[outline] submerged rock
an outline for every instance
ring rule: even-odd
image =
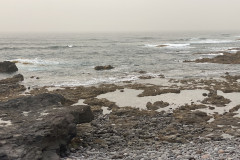
[[[163,44],[161,45],[155,46],[158,47],[167,47],[168,45]]]
[[[33,160],[42,159],[59,159],[59,156],[65,156],[68,149],[67,145],[76,134],[76,124],[81,123],[89,122],[93,119],[93,115],[89,106],[67,106],[68,102],[62,95],[45,93],[35,96],[31,96],[20,98],[10,100],[6,102],[0,102],[0,159],[4,160],[21,159],[29,159]],[[8,122],[8,126],[7,124],[3,122]]]
[[[18,71],[18,69],[15,63],[7,61],[3,61],[5,62],[0,62],[0,74],[1,72],[4,73],[10,73]]]
[[[114,67],[110,65],[105,65],[107,66],[97,66],[93,69],[98,70],[109,70],[114,68]]]

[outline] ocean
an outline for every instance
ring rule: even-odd
[[[180,32],[178,33],[70,33],[16,34],[0,34],[0,61],[17,61],[16,65],[20,69],[16,74],[20,73],[24,75],[25,79],[23,83],[27,86],[37,87],[46,86],[69,86],[92,85],[103,83],[114,83],[123,81],[136,80],[143,75],[157,76],[161,74],[168,78],[200,78],[219,77],[226,72],[234,74],[240,73],[240,65],[224,64],[198,63],[185,63],[184,60],[193,60],[201,58],[209,58],[223,54],[224,51],[235,53],[240,46],[240,33],[201,32],[197,33]],[[94,66],[111,65],[115,67],[113,70],[95,71]],[[14,74],[0,74],[0,79],[10,77]],[[39,77],[39,79],[31,78],[32,76]],[[139,71],[146,71],[146,73],[139,73]]]

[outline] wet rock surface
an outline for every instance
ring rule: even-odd
[[[223,53],[223,55],[219,55],[213,58],[208,58],[198,59],[194,61],[186,61],[184,62],[189,62],[204,63],[213,63],[228,64],[240,64],[240,51],[238,51],[238,52],[234,54],[230,53]]]
[[[149,102],[146,104],[147,109],[150,110],[156,110],[160,108],[163,108],[169,106],[169,104],[170,103],[161,101],[157,101],[153,103]]]
[[[217,106],[218,107],[222,107],[227,105],[225,104],[228,104],[232,101],[228,99],[223,97],[224,96],[217,95],[217,92],[215,91],[210,91],[210,93],[209,93],[207,98],[206,98],[201,102],[204,104],[212,104]]]
[[[23,97],[10,100],[6,102],[0,102],[0,159],[4,160],[19,159],[33,160],[38,159],[59,159],[60,156],[66,156],[68,150],[67,145],[72,138],[76,135],[76,124],[90,122],[93,118],[91,110],[88,106],[69,106],[70,102],[60,95],[46,93],[41,95]]]
[[[77,136],[73,139],[71,144],[72,152],[68,159],[158,159],[180,159],[178,160],[187,159],[239,159],[240,155],[239,148],[240,118],[235,117],[239,109],[239,105],[222,114],[215,113],[210,115],[202,110],[213,110],[217,108],[223,108],[231,103],[231,100],[218,94],[218,90],[224,93],[231,93],[239,90],[239,83],[235,80],[239,77],[229,75],[225,80],[203,79],[169,80],[174,84],[166,88],[165,86],[136,84],[127,84],[122,87],[140,90],[144,90],[138,98],[155,96],[161,94],[172,93],[179,94],[184,90],[190,90],[203,89],[207,91],[202,95],[205,99],[201,101],[183,105],[173,110],[159,112],[155,111],[162,105],[167,107],[173,105],[160,101],[156,101],[156,104],[152,103],[148,103],[148,110],[141,110],[130,107],[118,107],[116,104],[105,99],[96,99],[98,98],[87,99],[84,103],[90,105],[95,115],[95,120],[90,123],[81,124],[77,127],[78,132]],[[112,109],[110,113],[103,114],[102,106]]]
[[[137,95],[140,97],[149,96],[154,96],[163,94],[168,93],[178,93],[182,92],[178,89],[162,89],[158,87],[153,86],[155,87],[148,87],[144,88],[144,90],[141,94]]]
[[[3,61],[5,62],[0,62],[0,73],[10,73],[18,71],[18,69],[16,65],[15,64],[15,63],[7,61]]]
[[[19,74],[17,75],[16,75],[10,78],[0,80],[0,100],[6,100],[12,97],[16,97],[21,93],[26,90],[25,86],[24,86],[19,83],[24,80],[24,79],[23,75]]]
[[[97,66],[93,69],[100,71],[98,70],[109,70],[114,68],[114,67],[110,65],[105,65],[107,66]]]
[[[239,104],[231,107],[222,113],[218,113],[217,109],[224,109],[230,105],[235,104],[230,97],[225,97],[223,93],[236,93],[240,92],[239,76],[227,74],[220,79],[169,79],[170,85],[160,84],[124,83],[120,85],[112,84],[103,84],[96,86],[92,86],[64,87],[60,89],[48,90],[48,87],[34,88],[28,92],[29,96],[21,96],[19,91],[14,95],[12,91],[9,98],[0,101],[0,105],[3,109],[0,113],[1,129],[0,135],[5,138],[0,140],[0,150],[5,152],[0,153],[1,158],[6,158],[6,152],[16,157],[21,155],[26,159],[33,156],[48,159],[57,159],[59,155],[67,157],[61,159],[155,159],[225,159],[230,158],[235,159],[239,159],[239,139],[240,131]],[[200,101],[195,101],[189,100],[188,104],[181,105],[176,107],[176,104],[168,103],[164,100],[148,101],[144,103],[148,110],[141,110],[137,108],[130,107],[119,107],[117,103],[104,98],[98,98],[99,95],[117,91],[122,94],[127,93],[127,89],[138,90],[136,98],[150,98],[160,95],[171,93],[170,95],[179,95],[185,93],[185,90],[204,90],[198,95],[204,98]],[[83,121],[77,116],[81,107],[91,109],[94,115],[94,120]],[[17,78],[2,80],[0,84],[17,84],[21,83],[21,76],[17,76]],[[79,101],[91,107],[74,105]],[[167,109],[158,113],[157,109]],[[18,131],[14,130],[15,126],[19,126]],[[211,114],[204,111],[211,111]],[[27,134],[21,135],[24,131]],[[129,96],[124,101],[128,101]],[[10,145],[16,143],[17,141],[17,145]],[[31,145],[31,149],[27,147]]]

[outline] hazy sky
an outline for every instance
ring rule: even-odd
[[[239,19],[240,13],[240,0],[0,0],[0,32],[83,32],[88,31],[93,32],[138,31],[171,31],[218,30],[224,30],[228,31],[235,30],[240,30],[240,23]]]

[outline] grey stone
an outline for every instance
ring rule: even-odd
[[[76,124],[79,123],[89,122],[93,119],[93,115],[91,111],[89,106],[74,106],[68,107],[68,102],[63,96],[56,94],[50,94],[46,93],[40,95],[23,97],[10,100],[6,102],[0,102],[0,118],[4,121],[10,122],[9,125],[0,125],[0,141],[4,141],[4,145],[0,145],[0,159],[9,159],[7,160],[20,159],[32,160],[43,159],[59,159],[59,156],[63,156],[66,155],[68,148],[67,144],[69,143],[72,137],[76,135]],[[28,112],[28,116],[24,116],[22,112]],[[7,114],[7,116],[1,117],[2,113]]]

